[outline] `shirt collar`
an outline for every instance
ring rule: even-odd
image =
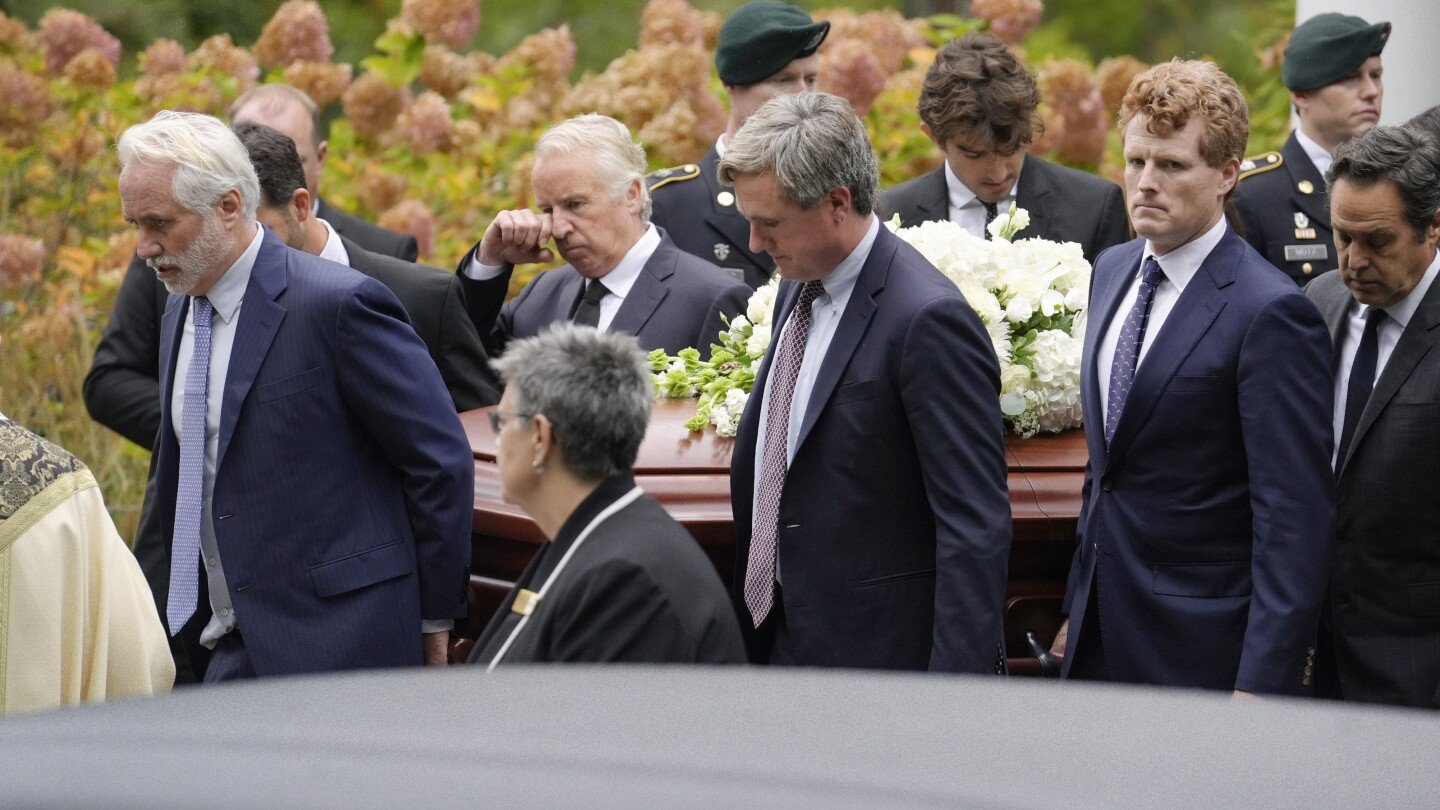
[[[1384,308],[1385,313],[1398,323],[1402,329],[1408,326],[1408,322],[1413,316],[1418,307],[1423,301],[1440,268],[1440,252],[1438,252],[1420,280],[1407,296],[1398,302]]]
[[[1156,256],[1152,244],[1147,240],[1144,247],[1141,264],[1143,268],[1145,259],[1155,257],[1167,279],[1182,292],[1223,237],[1227,227],[1223,214],[1212,228],[1190,242],[1162,256]]]
[[[215,283],[205,295],[214,309],[214,314],[227,324],[233,319],[241,303],[263,240],[266,229],[257,222],[255,235],[250,244],[236,261]]]
[[[878,235],[879,227],[879,219],[872,214],[869,227],[865,235],[854,250],[844,259],[822,281],[826,296],[833,303],[842,303],[847,301],[857,282],[858,277]]]
[[[718,157],[723,159],[727,150],[726,143],[726,136],[723,132],[718,136],[715,147]]]
[[[661,241],[657,228],[652,224],[647,224],[645,232],[610,272],[599,279],[611,294],[623,300],[633,286],[643,268],[659,246]]]
[[[338,233],[328,221],[316,218],[326,228],[328,235],[326,243],[318,256],[345,266],[350,266],[349,255]]]
[[[968,205],[979,203],[977,195],[972,191],[956,176],[947,160],[942,160],[951,209],[957,211]],[[999,210],[1004,211],[1008,208],[1008,204],[1015,200],[1019,177],[1017,173],[1016,180],[1004,199],[996,203]]]
[[[1298,142],[1307,156],[1323,176],[1328,171],[1333,162],[1332,155],[1315,141],[1305,134],[1302,129],[1296,128],[1295,133]]]

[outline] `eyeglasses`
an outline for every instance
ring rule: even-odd
[[[492,410],[487,414],[493,431],[498,436],[503,428],[506,421],[516,418],[528,419],[536,415],[517,411],[504,411],[497,408]]]

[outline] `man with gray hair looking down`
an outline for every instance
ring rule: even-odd
[[[622,123],[602,115],[586,114],[565,121],[544,132],[536,144],[532,189],[538,212],[524,208],[499,213],[457,269],[464,285],[469,311],[492,357],[499,356],[511,338],[534,336],[552,322],[569,321],[599,329],[633,334],[646,352],[659,348],[671,354],[692,346],[707,354],[724,325],[720,315],[731,317],[744,310],[750,289],[709,263],[680,251],[662,229],[650,224],[650,198],[645,183],[645,155]],[[568,264],[536,276],[512,301],[503,302],[515,264],[553,262],[552,240]]]
[[[137,230],[137,251],[170,293],[160,328],[160,429],[155,446],[153,505],[168,556],[168,588],[161,609],[171,636],[180,636],[193,671],[206,682],[348,669],[446,663],[452,621],[465,615],[474,459],[437,369],[394,295],[382,284],[351,269],[290,248],[255,220],[261,188],[246,149],[231,129],[211,116],[165,111],[125,132],[119,141],[121,210]]]
[[[718,165],[719,180],[734,185],[738,208],[750,224],[750,248],[773,256],[781,281],[771,343],[740,423],[732,460],[732,498],[737,536],[736,601],[751,660],[760,663],[990,673],[1006,671],[1001,618],[1011,534],[997,357],[981,321],[956,287],[914,249],[884,228],[874,213],[878,168],[864,127],[847,102],[831,94],[803,93],[772,98],[744,123]]]

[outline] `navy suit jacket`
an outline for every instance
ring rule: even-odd
[[[213,525],[238,624],[258,675],[422,664],[421,620],[465,616],[474,459],[439,374],[396,297],[382,284],[355,271],[289,248],[267,230],[240,309],[222,407],[212,505]],[[161,426],[156,453],[156,508],[167,551],[171,546],[177,488],[178,446],[171,415],[171,396],[177,352],[190,298],[174,295],[162,319]],[[208,615],[208,602],[202,593],[200,613]]]
[[[1328,333],[1317,308],[1286,278],[1229,228],[1186,287],[1139,366],[1111,444],[1106,448],[1096,350],[1113,318],[1124,318],[1133,302],[1125,295],[1138,270],[1145,240],[1141,238],[1104,252],[1096,262],[1082,369],[1082,399],[1089,452],[1076,551],[1065,604],[1071,618],[1064,669],[1067,675],[1084,632],[1089,598],[1098,594],[1099,629],[1112,680],[1268,693],[1302,693],[1329,569],[1335,517],[1334,486],[1330,465],[1333,408]]]
[[[797,438],[796,451],[786,477],[779,514],[778,554],[786,623],[804,665],[993,673],[1004,665],[1002,614],[1011,532],[997,358],[980,319],[955,287],[915,250],[881,226],[816,379]],[[802,285],[786,280],[780,287],[771,345],[740,423],[732,458],[732,497],[737,537],[737,571],[734,594],[749,647],[755,652],[755,636],[743,593],[752,528],[757,433],[771,356]]]
[[[692,346],[706,356],[724,326],[721,315],[731,318],[744,310],[752,290],[709,263],[679,250],[662,228],[660,244],[640,273],[608,328],[612,331],[633,334],[646,352],[660,348],[672,355]],[[456,270],[465,289],[467,307],[492,357],[500,355],[510,339],[534,336],[552,323],[570,320],[583,294],[585,279],[570,264],[538,274],[512,301],[503,301],[511,278],[508,270],[493,280],[475,281],[459,272],[474,253],[473,248]]]

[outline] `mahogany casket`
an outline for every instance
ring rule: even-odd
[[[1073,551],[1086,455],[1083,431],[1071,431],[1064,434],[1006,438],[1013,534],[1005,617],[1011,674],[1039,675],[1041,666],[1026,635],[1031,632],[1041,646],[1047,648],[1061,624],[1060,608]],[[694,536],[728,585],[734,575],[734,556],[729,471],[732,441],[718,437],[711,429],[703,433],[688,432],[683,425],[695,412],[693,399],[656,400],[649,429],[640,449],[635,470],[636,482]],[[462,659],[544,538],[535,523],[519,508],[501,501],[495,442],[485,408],[460,415],[475,457],[475,492],[472,531],[472,564],[469,618],[458,627],[452,657]]]

